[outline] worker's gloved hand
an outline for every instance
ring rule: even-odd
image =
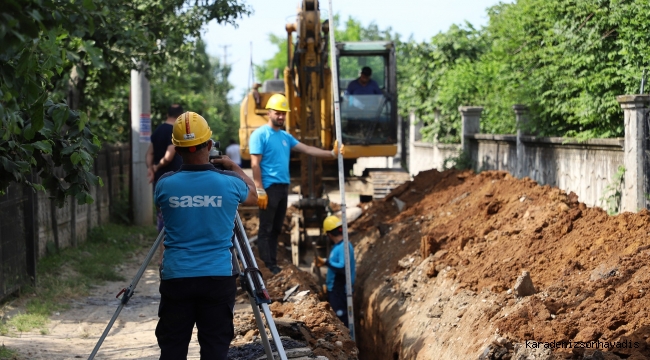
[[[322,267],[326,263],[326,259],[321,257],[316,256],[314,260],[316,266],[318,267]]]
[[[258,201],[258,205],[260,209],[266,209],[268,204],[268,196],[265,191],[264,189],[258,188],[257,189]]]
[[[341,155],[345,155],[345,153],[344,144],[341,144],[340,149],[338,145],[338,140],[335,140],[333,146],[333,150],[331,151],[332,155],[332,157],[337,157],[340,152]]]

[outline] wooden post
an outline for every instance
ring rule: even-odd
[[[76,217],[77,202],[75,197],[71,196],[69,198],[71,202],[70,207],[71,214],[70,218],[71,240],[71,244],[73,247],[77,247],[78,245],[76,230],[76,221],[77,215]]]
[[[50,203],[50,211],[52,227],[54,238],[55,247],[57,251],[60,249],[59,235],[58,230],[58,220],[56,214],[57,206],[56,208],[55,200],[51,198]]]
[[[38,195],[33,188],[24,185],[23,194],[25,200],[23,212],[24,218],[25,240],[26,267],[27,273],[30,277],[32,285],[36,286],[36,266],[39,252],[38,248],[39,244],[38,211]],[[34,182],[37,178],[33,172],[30,175],[30,181]]]

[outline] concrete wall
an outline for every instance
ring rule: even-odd
[[[439,170],[443,169],[445,159],[457,156],[462,149],[461,144],[443,144],[436,142],[433,143],[422,141],[422,136],[420,131],[423,125],[412,113],[409,119],[408,144],[408,159],[407,163],[409,174],[413,176],[417,175],[419,172],[435,168]]]
[[[51,251],[77,245],[85,241],[91,228],[108,222],[112,207],[122,201],[126,201],[119,194],[128,194],[130,151],[127,145],[119,146],[104,146],[95,160],[93,172],[102,178],[105,186],[92,186],[90,191],[95,201],[91,204],[78,205],[75,198],[67,198],[63,207],[58,208],[50,197],[50,194],[42,191],[36,192],[31,188],[18,183],[11,184],[0,197],[0,301],[24,285],[36,282],[36,267],[38,260]],[[33,173],[30,181],[39,182],[37,174]]]
[[[428,143],[420,141],[415,142],[411,142],[409,146],[410,155],[408,163],[408,167],[409,173],[413,176],[417,175],[420,172],[434,168],[437,169],[442,170],[444,166],[444,160],[456,156],[460,153],[461,146],[456,144],[450,144]]]
[[[472,137],[477,144],[478,151],[472,155],[477,170],[504,170],[521,177],[528,177],[543,185],[558,187],[568,192],[572,191],[579,195],[580,200],[591,206],[605,206],[601,200],[608,184],[610,184],[619,166],[623,164],[623,155],[624,143],[623,139],[595,139],[581,143],[560,138],[539,138],[527,135],[522,138],[524,151],[522,163],[518,164],[516,136],[477,134]],[[517,170],[520,165],[522,170]]]
[[[528,135],[519,130],[517,134],[499,135],[477,133],[482,107],[459,107],[463,121],[463,143],[447,145],[418,141],[419,125],[412,115],[410,123],[409,160],[409,171],[413,176],[421,171],[434,168],[442,170],[444,160],[459,153],[463,149],[469,153],[476,171],[493,170],[505,170],[518,177],[529,177],[540,184],[558,187],[568,192],[573,191],[578,195],[580,200],[591,206],[606,206],[601,199],[607,195],[606,187],[613,185],[612,181],[620,166],[624,166],[626,170],[624,180],[620,190],[621,194],[620,207],[622,211],[636,211],[642,208],[647,208],[647,196],[650,192],[650,176],[646,176],[650,169],[646,142],[641,140],[649,137],[648,123],[643,121],[650,113],[650,96],[633,95],[619,97],[626,126],[626,138],[596,139],[580,142],[571,139],[557,138],[542,138]],[[527,121],[527,110],[525,106],[515,105],[513,109],[520,125]]]
[[[35,247],[37,251],[37,259],[46,256],[48,246],[60,249],[76,245],[85,241],[90,230],[94,227],[108,222],[110,217],[111,201],[117,201],[122,191],[129,189],[130,151],[127,145],[116,146],[106,145],[100,152],[94,163],[95,167],[94,173],[102,178],[104,182],[104,187],[92,186],[90,191],[95,201],[91,204],[78,205],[76,199],[68,198],[62,208],[56,207],[49,197],[49,193],[41,192],[37,193],[36,209],[37,243]]]

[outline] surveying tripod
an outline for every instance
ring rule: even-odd
[[[236,216],[231,250],[241,263],[234,261],[238,269],[240,283],[243,289],[247,292],[255,317],[264,349],[268,360],[274,360],[273,352],[264,325],[261,315],[262,311],[268,328],[281,360],[288,360],[270,311],[269,306],[271,299],[266,289],[247,237],[240,217],[237,212]],[[163,228],[146,257],[143,263],[128,287],[123,289],[117,294],[116,298],[122,295],[119,305],[89,357],[88,360],[93,360],[98,351],[120,313],[123,308],[134,294],[137,285],[144,272],[164,238],[165,232]]]

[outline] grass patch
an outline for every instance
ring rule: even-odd
[[[155,227],[136,227],[112,224],[94,228],[90,233],[86,242],[75,248],[68,248],[40,260],[37,266],[37,287],[25,287],[21,292],[21,299],[26,299],[24,303],[26,312],[14,316],[4,324],[0,323],[0,334],[7,335],[14,331],[25,332],[39,328],[42,335],[48,333],[47,325],[49,321],[49,317],[53,312],[65,310],[69,307],[68,302],[71,298],[87,295],[90,289],[107,281],[123,281],[132,274],[122,274],[115,268],[127,258],[131,257],[138,249],[145,245],[152,244],[157,234]]]
[[[4,344],[3,343],[0,347],[0,360],[5,360],[5,359],[9,360],[11,359],[15,359],[17,354],[16,352],[4,346]]]

